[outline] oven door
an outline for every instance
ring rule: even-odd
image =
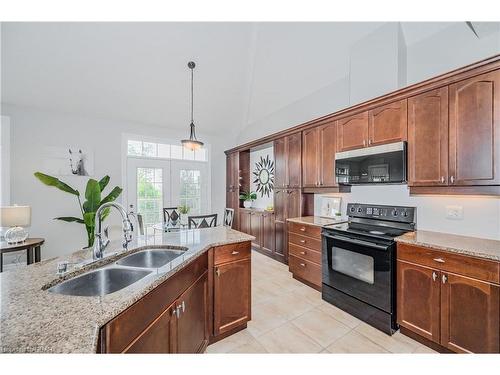
[[[393,250],[395,246],[393,242],[377,243],[359,237],[329,232],[323,232],[323,282],[333,288],[387,312],[392,312],[392,289],[393,267]]]

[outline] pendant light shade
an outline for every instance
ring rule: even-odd
[[[203,146],[203,142],[197,140],[195,130],[195,126],[193,116],[194,112],[193,107],[194,109],[193,96],[193,71],[195,67],[195,63],[191,61],[188,63],[188,67],[191,71],[191,113],[190,134],[189,139],[185,139],[181,141],[181,142],[184,147],[193,151],[199,149]]]

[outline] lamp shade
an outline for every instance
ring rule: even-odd
[[[5,207],[0,207],[0,227],[9,227],[20,226],[25,227],[30,226],[31,222],[31,206],[7,206]]]

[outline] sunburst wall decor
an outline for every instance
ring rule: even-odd
[[[259,161],[255,164],[255,170],[253,171],[254,179],[253,183],[256,184],[256,191],[261,193],[261,197],[265,196],[269,197],[274,187],[274,161],[270,160],[269,156],[268,154],[265,158],[261,156]]]

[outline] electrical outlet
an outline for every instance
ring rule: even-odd
[[[450,205],[446,207],[446,218],[452,220],[463,220],[463,206]]]

